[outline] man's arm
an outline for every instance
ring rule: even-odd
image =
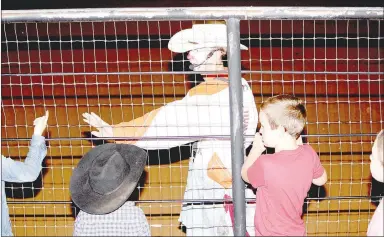
[[[33,135],[31,142],[31,146],[29,147],[29,151],[27,156],[24,162],[15,161],[10,158],[5,158],[7,157],[2,156],[2,180],[9,182],[32,182],[36,180],[40,173],[42,166],[42,161],[46,155],[47,151],[45,143],[45,137],[37,135]]]
[[[224,103],[220,104],[216,102],[212,103],[211,96],[217,96],[221,98],[217,101],[228,102],[228,97],[227,93],[217,94],[221,91],[228,88],[228,84],[220,81],[216,83],[202,83],[197,87],[189,91],[188,95],[181,100],[172,102],[154,111],[152,111],[139,118],[112,126],[102,120],[100,117],[93,113],[83,113],[84,121],[97,129],[99,131],[93,131],[92,134],[99,137],[130,137],[130,140],[119,140],[118,143],[127,143],[134,144],[145,149],[166,149],[195,141],[200,139],[205,136],[220,135],[229,135],[229,119],[229,104]],[[163,137],[157,140],[156,137]]]
[[[134,144],[138,143],[138,139],[143,137],[148,129],[151,125],[156,117],[156,116],[161,109],[164,109],[164,106],[149,112],[142,116],[138,118],[132,120],[128,122],[123,122],[112,126],[113,136],[116,137],[133,137],[137,138],[137,139],[133,140],[128,140],[124,141],[120,140],[117,140],[116,143],[133,144]]]
[[[230,135],[230,131],[229,110],[229,105],[221,104],[209,104],[209,96],[202,95],[198,95],[172,102],[156,110],[146,114],[129,122],[121,123],[117,125],[111,126],[104,122],[97,115],[85,113],[83,120],[100,131],[91,133],[100,137],[126,137],[132,138],[129,140],[116,140],[117,143],[127,143],[136,145],[144,149],[167,149],[178,146],[198,140],[208,136],[215,136]],[[105,128],[109,125],[109,129]]]

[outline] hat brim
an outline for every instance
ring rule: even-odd
[[[78,165],[74,170],[70,182],[70,191],[73,202],[83,211],[92,214],[106,214],[114,211],[124,204],[135,189],[146,164],[147,154],[144,150],[134,145],[122,144],[105,144],[96,147],[89,151],[80,161]],[[118,151],[130,167],[129,173],[125,178],[119,188],[115,191],[107,195],[102,195],[93,191],[89,183],[88,173],[92,163],[95,158],[103,153],[108,152],[112,153]]]
[[[211,42],[202,42],[196,43],[191,41],[192,38],[193,40],[193,33],[194,33],[192,29],[186,29],[176,33],[170,40],[168,44],[168,49],[172,51],[173,52],[179,53],[183,53],[192,50],[202,48],[216,47],[220,47],[227,48],[227,42],[225,41]],[[249,48],[242,44],[240,44],[240,49],[243,50],[249,50],[247,49]]]

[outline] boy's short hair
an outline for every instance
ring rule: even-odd
[[[284,95],[279,95],[268,98],[261,106],[261,110],[266,114],[270,125],[273,130],[280,126],[284,127],[287,132],[294,137],[299,137],[304,128],[307,119],[306,110],[302,100],[296,97],[290,95],[282,94]]]
[[[379,160],[383,165],[384,161],[383,159],[384,159],[383,155],[384,151],[384,130],[383,128],[377,136],[374,142],[374,146],[376,143],[376,150],[378,152],[378,156]],[[375,151],[371,151],[374,152],[376,152]]]

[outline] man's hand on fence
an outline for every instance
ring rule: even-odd
[[[99,116],[92,112],[90,113],[92,114],[87,113],[83,113],[83,121],[87,123],[91,126],[96,128],[99,131],[92,131],[91,134],[98,137],[113,137],[113,131],[112,126],[111,126],[100,118]]]

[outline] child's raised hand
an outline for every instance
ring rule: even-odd
[[[259,132],[257,132],[254,137],[253,143],[253,147],[252,150],[254,150],[254,149],[262,153],[263,152],[264,152],[266,148],[265,147],[262,140],[262,137]]]
[[[47,110],[46,113],[44,116],[36,118],[33,123],[34,127],[34,135],[36,135],[41,136],[43,133],[47,125],[47,121],[49,116],[49,112]]]

